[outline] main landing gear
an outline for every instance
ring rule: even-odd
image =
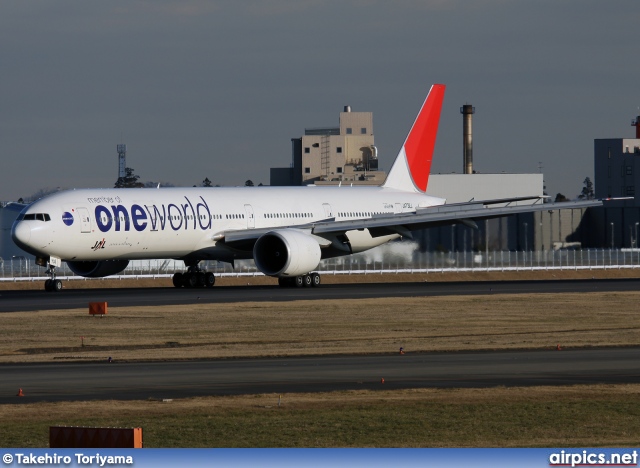
[[[280,287],[317,287],[320,285],[321,281],[320,275],[317,273],[310,273],[310,274],[293,277],[284,277],[278,278],[278,283]]]
[[[183,287],[186,288],[210,288],[214,286],[215,282],[215,275],[211,272],[206,272],[199,268],[197,263],[187,264],[188,268],[187,272],[183,273],[178,272],[173,275],[173,283],[174,287],[179,288]]]

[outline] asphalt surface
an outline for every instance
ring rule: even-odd
[[[124,363],[113,362],[60,364],[0,365],[0,403],[28,403],[40,401],[163,399],[214,395],[309,392],[355,389],[391,389],[437,387],[480,387],[614,383],[640,383],[640,347],[572,350],[437,353],[394,355],[310,357],[263,359],[236,359],[180,362]],[[15,396],[20,387],[26,396],[19,398]]]
[[[200,303],[225,303],[251,301],[259,302],[305,300],[378,298],[385,297],[422,297],[456,295],[477,295],[533,293],[579,293],[599,291],[640,291],[640,279],[600,279],[596,280],[580,280],[471,282],[371,283],[359,283],[322,285],[317,288],[281,288],[277,286],[252,286],[216,287],[207,289],[143,288],[101,289],[64,289],[56,294],[42,290],[22,291],[0,291],[0,312],[6,312],[86,308],[89,302],[107,301],[110,307],[180,305]]]

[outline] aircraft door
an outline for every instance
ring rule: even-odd
[[[331,205],[327,203],[324,203],[323,206],[324,211],[326,218],[334,218],[333,213]]]
[[[81,226],[81,232],[84,233],[90,233],[91,231],[91,223],[89,213],[87,209],[83,207],[80,207],[76,209],[78,214],[80,218]]]
[[[244,205],[245,209],[246,216],[247,222],[247,229],[251,229],[255,228],[255,218],[253,209],[251,205],[247,204]]]

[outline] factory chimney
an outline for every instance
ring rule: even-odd
[[[632,121],[631,125],[636,127],[636,138],[639,139],[640,139],[640,116],[638,116]]]
[[[473,147],[472,124],[472,116],[475,112],[475,108],[471,105],[467,104],[460,108],[461,115],[463,113],[463,174],[473,174]]]

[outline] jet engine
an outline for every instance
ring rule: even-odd
[[[320,246],[316,240],[303,232],[291,229],[271,231],[261,236],[254,245],[253,254],[256,266],[264,275],[279,277],[293,277],[306,274],[315,269],[319,264],[321,257]]]
[[[130,260],[108,260],[106,261],[68,261],[67,264],[72,271],[79,276],[88,277],[104,277],[116,274],[122,272],[127,266]]]

